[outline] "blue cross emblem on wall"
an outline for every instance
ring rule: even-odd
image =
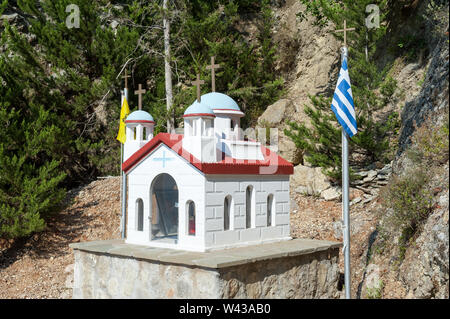
[[[163,151],[163,156],[159,158],[153,158],[153,161],[161,161],[163,164],[163,168],[165,168],[165,164],[167,160],[168,161],[173,160],[173,158],[170,158],[166,157],[165,151]]]

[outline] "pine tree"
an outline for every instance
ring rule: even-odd
[[[252,123],[262,111],[282,94],[283,83],[273,69],[275,47],[270,34],[273,19],[268,0],[256,3],[246,0],[212,2],[204,0],[191,1],[169,0],[170,8],[168,13],[163,10],[163,1],[148,1],[128,0],[119,4],[104,0],[97,1],[83,0],[31,0],[9,1],[3,0],[0,11],[20,13],[20,28],[5,22],[0,27],[2,34],[0,46],[0,124],[2,128],[0,135],[0,237],[24,236],[43,229],[47,218],[60,207],[66,188],[88,182],[102,174],[119,174],[120,146],[116,139],[120,106],[121,73],[126,66],[131,75],[130,90],[140,82],[148,89],[143,102],[144,110],[149,111],[156,120],[156,133],[166,130],[168,117],[173,113],[178,120],[188,105],[195,100],[195,93],[189,84],[199,70],[205,80],[210,81],[210,74],[204,69],[213,54],[221,65],[217,79],[217,91],[232,95],[246,112],[246,123]],[[174,86],[172,110],[167,111],[165,104],[166,94],[164,75],[164,48],[162,18],[166,12],[170,21],[171,59]],[[258,22],[259,36],[254,43],[249,43],[236,27],[241,15],[252,14]],[[80,28],[68,28],[66,6],[73,3],[79,7]],[[135,109],[136,97],[130,93],[129,102],[131,110]],[[210,87],[205,85],[202,93],[210,92]]]
[[[380,19],[381,23],[388,12],[387,1],[383,0],[375,1],[366,0],[352,1],[347,0],[339,1],[329,1],[325,0],[313,1],[301,0],[306,6],[308,12],[313,14],[316,24],[325,25],[332,22],[338,27],[342,26],[343,20],[347,20],[347,26],[356,27],[356,31],[347,33],[347,40],[349,44],[349,69],[358,127],[358,133],[351,138],[349,143],[350,165],[355,166],[362,166],[376,161],[385,162],[389,160],[386,153],[390,146],[389,138],[398,126],[398,114],[391,114],[385,121],[377,122],[372,114],[383,107],[395,90],[396,84],[392,78],[386,77],[389,66],[382,69],[375,64],[376,48],[377,43],[383,40],[386,34],[386,27],[382,22],[379,28],[367,29],[365,25],[366,9],[367,4],[378,4],[381,14]],[[306,106],[305,111],[311,121],[312,127],[308,128],[302,123],[289,122],[289,128],[285,132],[303,152],[305,159],[313,165],[322,167],[325,173],[339,182],[341,174],[341,129],[331,109],[331,97],[318,96],[311,98],[312,106]],[[334,35],[342,41],[343,34]],[[303,13],[299,16],[304,19],[307,15]]]
[[[46,218],[61,205],[65,192],[64,187],[89,180],[100,172],[111,170],[109,156],[119,158],[114,148],[106,149],[108,133],[95,117],[96,103],[117,80],[115,70],[129,52],[125,47],[136,40],[137,35],[125,29],[116,34],[110,29],[105,29],[99,17],[99,3],[90,1],[78,1],[81,19],[80,29],[69,29],[65,24],[66,16],[66,1],[40,1],[23,0],[17,2],[22,15],[26,21],[23,32],[18,32],[17,28],[4,21],[0,47],[4,48],[0,55],[0,124],[2,128],[0,135],[0,237],[22,237],[44,228]],[[110,103],[111,110],[109,120],[116,119],[117,112]],[[6,2],[5,11],[15,9]],[[113,168],[117,172],[118,164]]]

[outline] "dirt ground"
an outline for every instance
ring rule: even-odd
[[[95,181],[86,186],[70,191],[67,197],[65,209],[49,221],[46,230],[21,241],[0,243],[0,298],[5,299],[15,298],[56,299],[67,299],[72,297],[73,269],[74,260],[72,250],[68,245],[74,242],[120,238],[120,177],[110,177]],[[291,214],[291,236],[295,238],[305,238],[336,241],[343,241],[339,225],[341,217],[341,203],[337,201],[327,201],[311,196],[305,196],[293,193],[290,199],[296,203]],[[374,228],[375,218],[371,211],[370,205],[376,205],[376,200],[372,203],[360,204],[350,207],[353,230],[351,250],[352,266],[352,296],[357,296],[359,283],[363,275],[361,270],[365,259],[364,253],[368,244],[367,239]],[[340,269],[344,273],[342,250],[340,256]],[[362,194],[351,194],[351,198]]]
[[[74,261],[72,250],[68,245],[74,242],[111,239],[120,237],[120,177],[113,177],[95,181],[84,187],[70,191],[67,198],[67,207],[59,214],[50,220],[45,231],[35,234],[29,238],[11,243],[3,242],[0,248],[0,298],[32,298],[41,299],[45,298],[60,299],[72,298],[73,265]]]

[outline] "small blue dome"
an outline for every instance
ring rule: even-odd
[[[203,103],[203,98],[200,103],[196,100],[192,105],[188,107],[184,113],[184,117],[199,115],[206,116],[210,116],[215,117],[214,113],[211,108],[207,105]]]
[[[154,120],[152,116],[147,112],[141,110],[137,110],[129,114],[125,120],[126,124],[127,122],[131,123],[134,122],[138,122],[138,123],[142,121],[147,122],[154,122]]]
[[[202,104],[206,104],[208,106],[213,110],[232,110],[236,111],[241,112],[241,111],[237,103],[230,97],[222,93],[216,92],[211,92],[201,96],[201,102]]]

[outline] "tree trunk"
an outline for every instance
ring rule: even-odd
[[[173,112],[169,113],[169,111],[172,106],[173,93],[172,90],[172,76],[170,62],[170,23],[166,15],[168,4],[168,0],[163,0],[163,7],[164,13],[163,18],[164,40],[164,45],[165,67],[165,77],[166,99],[166,105],[169,117],[167,121],[167,133],[173,133],[175,128],[174,125],[174,119]]]

